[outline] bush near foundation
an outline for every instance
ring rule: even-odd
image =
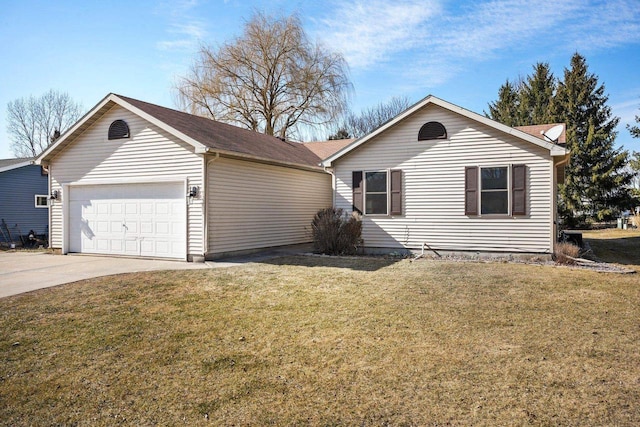
[[[317,212],[312,221],[312,233],[314,249],[315,252],[329,255],[352,255],[357,253],[357,249],[361,244],[362,223],[359,217],[349,214],[340,208],[325,208]]]
[[[575,264],[575,260],[571,258],[577,258],[580,253],[580,247],[571,243],[565,242],[561,242],[556,245],[554,253],[554,259],[556,263],[563,264]]]

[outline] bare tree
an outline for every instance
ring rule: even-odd
[[[397,96],[392,98],[387,102],[380,103],[375,106],[364,109],[357,115],[350,111],[346,112],[340,121],[334,127],[336,132],[328,137],[329,139],[358,138],[363,136],[371,132],[409,108],[412,104],[407,96]]]
[[[176,87],[178,102],[182,109],[191,113],[234,124],[271,135],[289,137],[301,126],[313,126],[326,124],[337,117],[345,110],[352,85],[347,78],[348,70],[346,62],[341,54],[331,52],[319,44],[309,42],[298,16],[272,17],[257,12],[245,25],[243,35],[215,50],[205,46],[201,47],[199,56],[188,75],[180,79]]]
[[[74,102],[68,94],[50,90],[43,95],[37,98],[33,96],[22,98],[9,102],[7,106],[7,128],[11,141],[11,147],[13,154],[17,157],[34,157],[41,153],[46,147],[56,139],[80,118],[83,109],[81,104]]]

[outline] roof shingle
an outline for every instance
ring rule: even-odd
[[[247,155],[267,160],[318,167],[320,162],[321,158],[303,144],[290,141],[283,141],[279,138],[245,129],[239,127],[186,113],[120,95],[115,95],[123,100],[211,149]]]

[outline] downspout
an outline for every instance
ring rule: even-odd
[[[206,261],[206,256],[209,251],[209,244],[208,237],[209,231],[208,222],[208,215],[209,195],[207,190],[209,165],[214,162],[219,158],[219,153],[215,152],[213,157],[208,159],[206,154],[204,155],[203,170],[202,193],[201,197],[203,198],[203,223],[204,227],[203,234],[203,250],[205,259]]]
[[[332,207],[335,208],[336,206],[336,184],[337,186],[336,179],[337,179],[334,172],[333,173],[333,168],[325,166],[324,169],[325,172],[330,174],[331,176],[332,190]]]

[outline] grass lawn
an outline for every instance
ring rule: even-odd
[[[608,425],[625,426],[640,425],[640,279],[637,274],[624,275],[538,265],[421,260],[347,259],[293,257],[228,269],[138,273],[90,280],[0,300],[0,423],[7,425],[355,425],[359,426],[446,425]],[[634,256],[627,265],[640,270],[637,239]]]

